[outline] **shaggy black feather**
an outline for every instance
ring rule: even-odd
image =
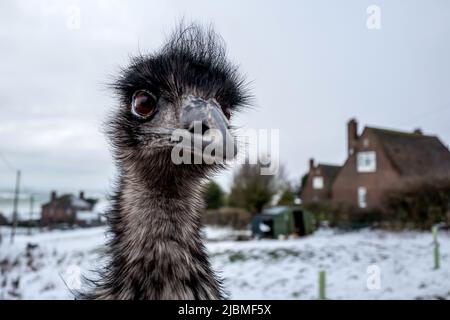
[[[211,268],[204,246],[201,234],[202,190],[204,180],[224,166],[218,165],[175,165],[171,160],[170,132],[178,127],[181,100],[190,94],[206,99],[214,98],[221,106],[225,114],[234,112],[248,102],[248,95],[244,83],[235,66],[227,60],[223,40],[210,29],[206,29],[194,24],[186,27],[180,25],[167,42],[157,53],[135,57],[113,85],[120,98],[120,105],[107,122],[106,131],[111,143],[118,171],[118,176],[114,193],[110,200],[110,208],[106,215],[109,227],[109,242],[107,246],[107,264],[99,273],[98,280],[88,280],[92,289],[78,295],[82,299],[220,299],[225,297],[221,282]],[[149,91],[157,97],[158,112],[151,119],[137,119],[130,111],[132,97],[137,90]]]
[[[163,97],[172,102],[176,100],[191,88],[202,91],[206,97],[213,97],[223,106],[234,109],[247,104],[250,98],[245,87],[245,81],[238,71],[238,67],[227,60],[226,49],[223,39],[215,33],[211,27],[206,30],[198,25],[193,24],[186,27],[181,24],[160,51],[154,54],[144,55],[134,58],[130,66],[123,70],[119,79],[112,86],[125,104],[129,102],[134,92],[139,88],[146,88],[159,97]]]

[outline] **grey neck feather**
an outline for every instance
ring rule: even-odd
[[[164,174],[164,179],[149,179],[135,171],[123,172],[109,219],[112,236],[109,251],[110,261],[104,272],[102,281],[97,285],[90,298],[109,299],[218,299],[222,298],[220,283],[216,278],[206,255],[201,235],[201,219],[200,212],[202,208],[200,178],[194,180],[174,174]]]

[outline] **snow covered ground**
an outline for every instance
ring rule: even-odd
[[[450,234],[443,232],[439,234],[441,258],[441,269],[433,270],[432,238],[430,233],[408,232],[397,233],[366,230],[348,233],[337,233],[332,230],[322,230],[309,237],[287,240],[235,241],[223,240],[233,233],[232,229],[207,228],[206,235],[212,240],[207,245],[214,267],[225,279],[225,285],[232,299],[318,299],[318,270],[326,270],[326,291],[328,299],[450,299]],[[100,263],[105,236],[103,227],[68,231],[58,231],[17,236],[14,245],[10,245],[8,235],[3,228],[3,242],[0,246],[0,299],[72,299],[67,286],[76,287],[79,283],[79,273],[86,274]],[[368,289],[367,284],[368,277],[367,268],[375,264],[380,272],[380,289]]]

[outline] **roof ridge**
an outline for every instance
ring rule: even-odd
[[[324,166],[335,167],[339,168],[343,166],[341,165],[334,164],[324,163],[319,163],[321,162],[317,163],[317,166]]]
[[[401,131],[396,129],[384,128],[380,128],[376,127],[366,126],[365,129],[367,129],[384,133],[391,134],[406,136],[413,137],[422,137],[433,138],[437,138],[437,136],[428,134],[406,131]]]

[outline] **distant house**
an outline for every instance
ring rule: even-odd
[[[323,164],[319,164],[315,165],[314,159],[310,159],[309,164],[309,170],[305,184],[302,188],[301,194],[302,204],[309,204],[314,203],[329,204],[331,201],[331,191],[332,185],[341,167],[336,165]]]
[[[347,159],[338,172],[331,186],[330,199],[334,206],[354,207],[361,209],[383,209],[383,199],[386,191],[394,187],[401,187],[405,181],[423,178],[450,177],[450,153],[447,147],[436,136],[425,135],[418,129],[412,132],[406,132],[370,127],[365,127],[360,135],[358,132],[358,125],[356,119],[351,119],[347,125]],[[307,192],[305,200],[309,200],[311,196]],[[319,181],[316,186],[321,186]]]
[[[77,197],[71,194],[67,194],[57,197],[57,193],[53,191],[49,202],[42,205],[41,216],[41,224],[44,226],[50,226],[58,224],[71,224],[86,225],[100,222],[100,218],[99,214],[93,211],[94,207],[97,202],[97,199],[89,198],[84,198],[84,192],[80,192],[79,197]]]
[[[348,122],[347,130],[348,142],[348,157],[338,175],[332,187],[333,203],[337,205],[348,205],[364,209],[383,208],[383,198],[386,191],[394,187],[401,187],[402,183],[408,180],[427,177],[431,179],[438,177],[450,177],[450,153],[447,147],[435,136],[425,135],[418,129],[412,132],[405,132],[369,127],[365,127],[359,136],[357,121],[353,119]]]

